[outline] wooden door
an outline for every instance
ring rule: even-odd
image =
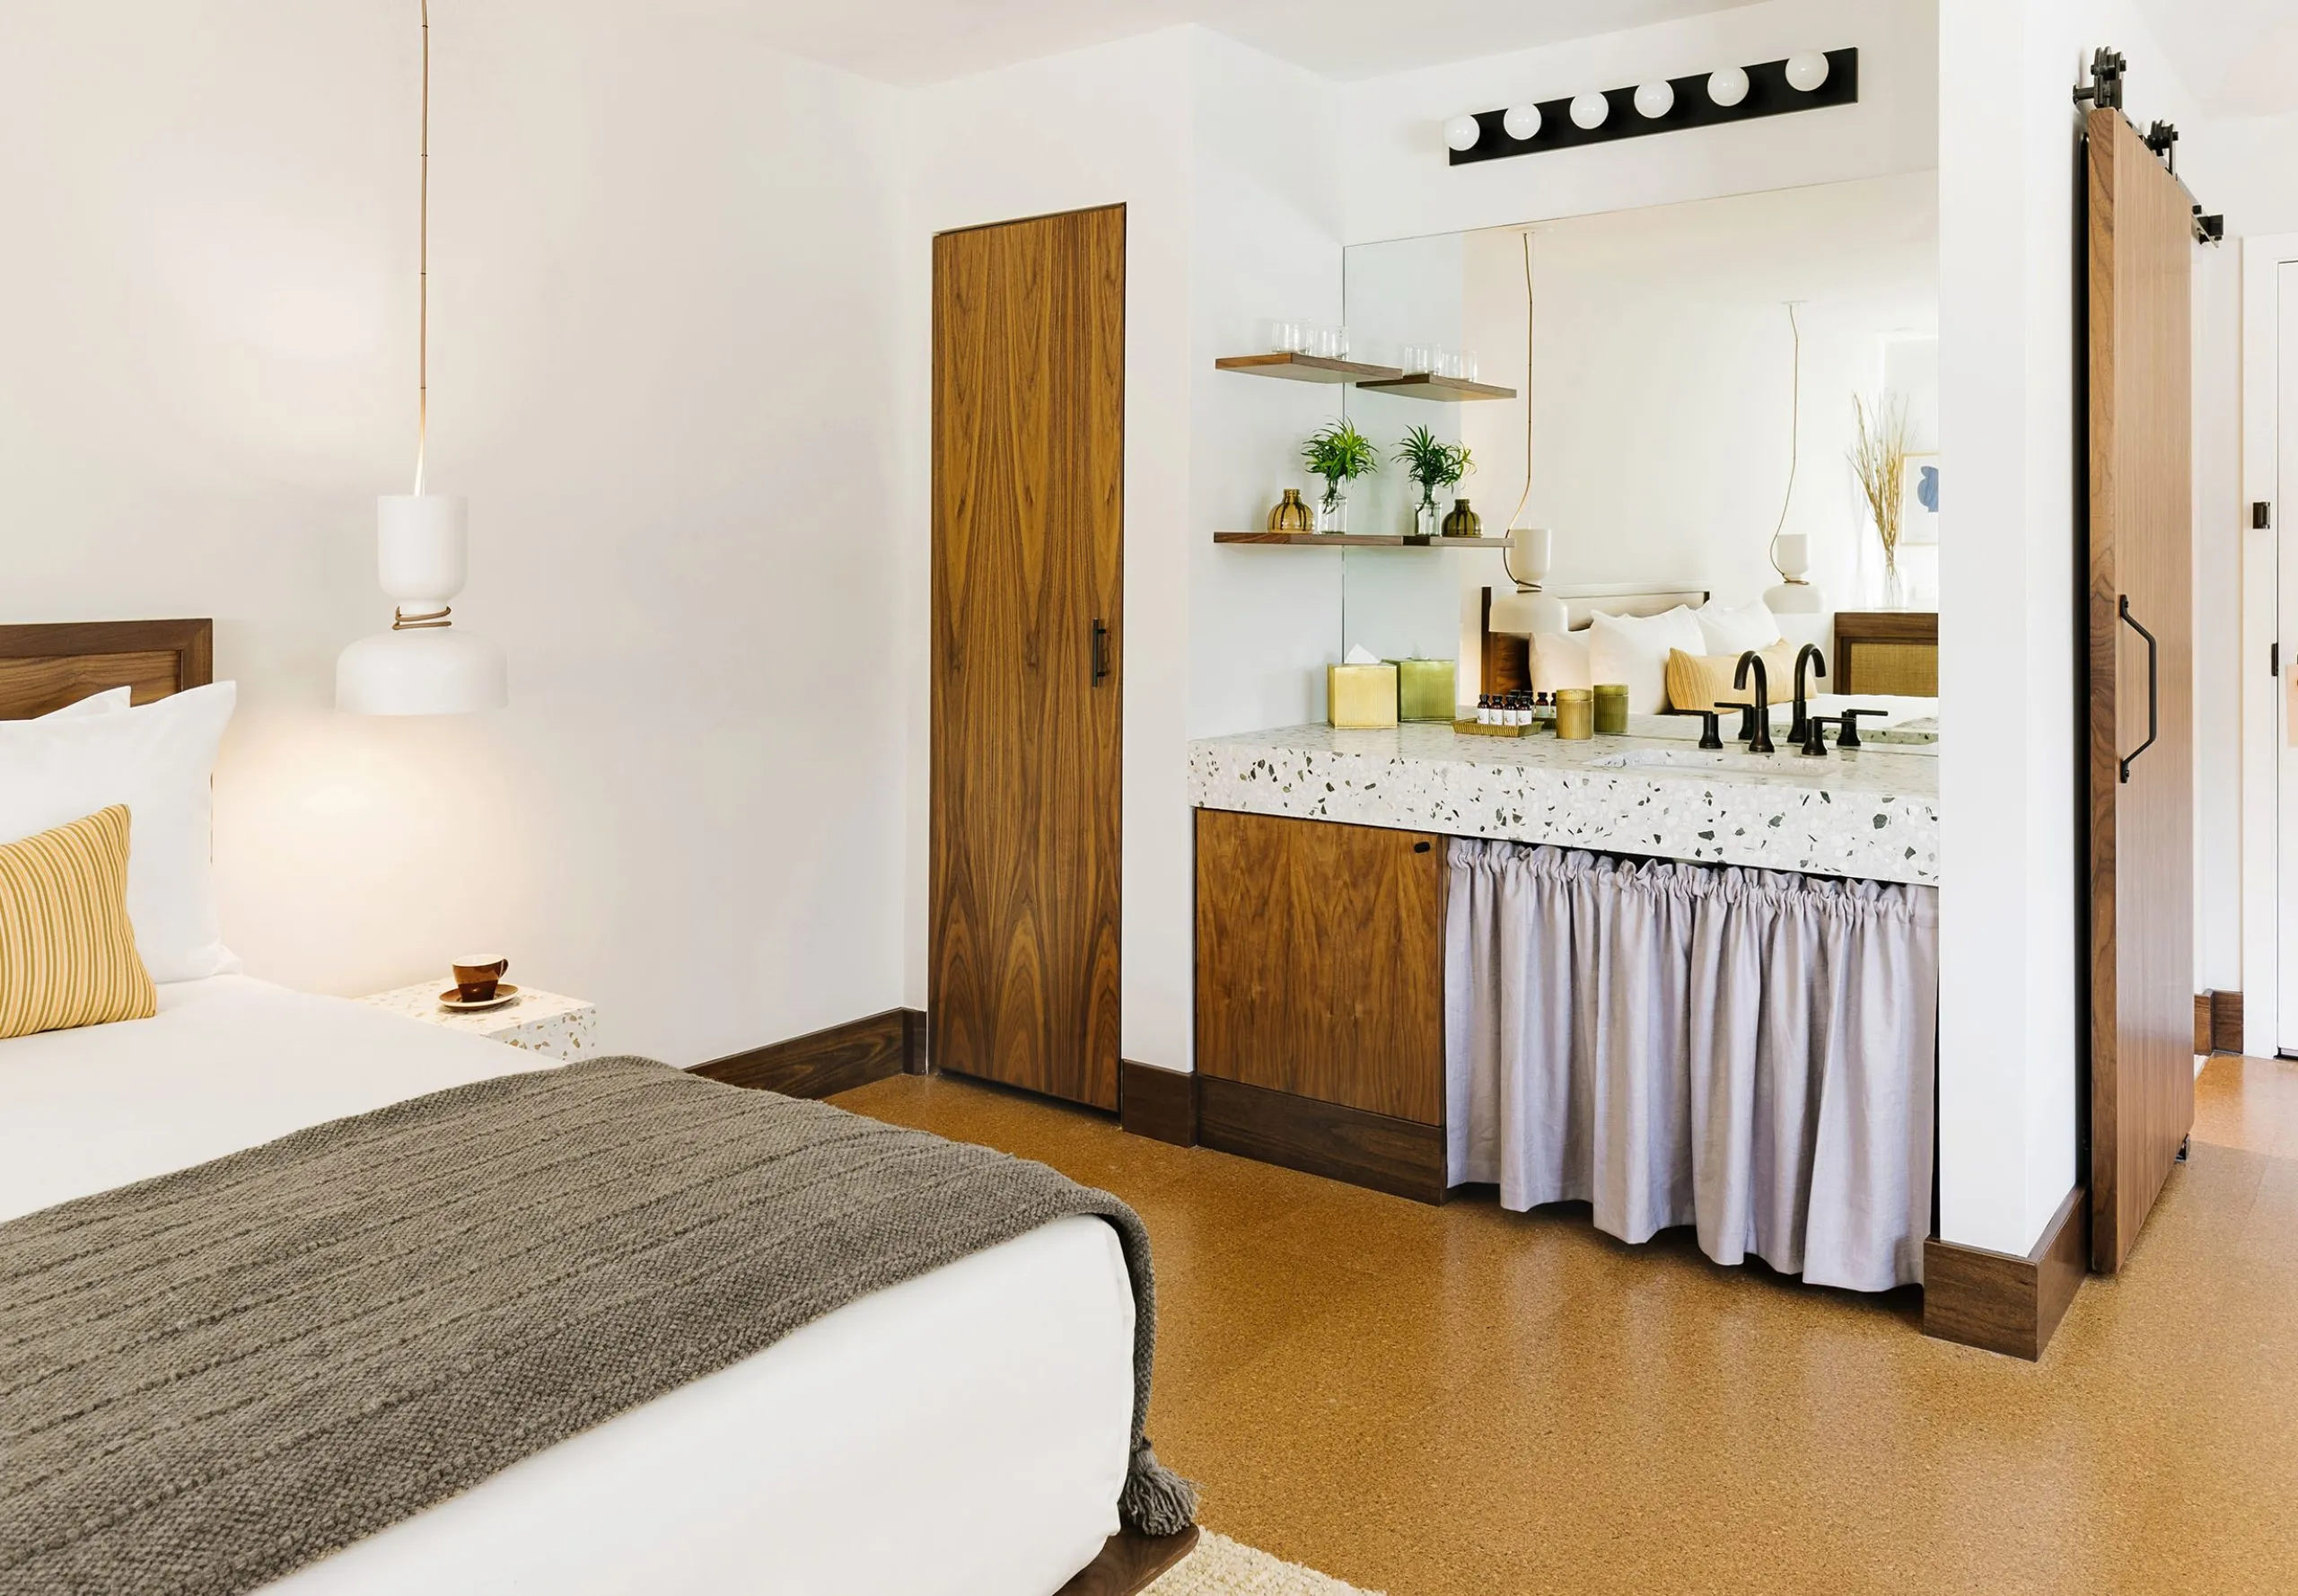
[[[2088,599],[2091,1057],[2091,1198],[2093,1268],[2112,1272],[2125,1260],[2193,1124],[2193,1065],[2190,397],[2190,198],[2118,111],[2090,113],[2088,153],[2090,446]]]
[[[1425,1125],[1442,1124],[1443,1104],[1443,940],[1445,860],[1443,838],[1423,833],[1200,809],[1197,827],[1196,959],[1196,1054],[1200,1074]]]
[[[953,232],[935,240],[931,692],[930,1048],[934,1065],[1111,1109],[1118,1106],[1119,920],[1125,210],[1118,206]]]

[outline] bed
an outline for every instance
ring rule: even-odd
[[[268,1587],[300,1596],[478,1592],[944,1592],[1001,1596],[1084,1588],[1100,1569],[1169,1564],[1187,1546],[1145,1549],[1117,1532],[1133,1397],[1134,1297],[1115,1230],[1096,1218],[1068,1217],[849,1304],[732,1366],[629,1410]],[[309,1126],[484,1079],[557,1068],[550,1061],[344,1000],[294,993],[238,974],[162,985],[155,1018],[0,1039],[0,1221],[215,1158]],[[131,627],[0,628],[0,716],[43,712],[83,693],[126,681],[143,702],[206,676],[206,623],[133,623]]]

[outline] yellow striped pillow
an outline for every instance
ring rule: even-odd
[[[156,990],[137,951],[126,902],[131,814],[126,805],[114,805],[81,820],[0,846],[0,1039],[41,1031],[150,1017],[156,1013]]]

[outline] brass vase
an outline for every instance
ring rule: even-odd
[[[1308,532],[1313,531],[1314,518],[1311,508],[1302,501],[1298,488],[1284,488],[1282,501],[1270,513],[1267,518],[1267,530],[1272,532]]]
[[[1481,518],[1474,513],[1467,498],[1457,498],[1453,509],[1443,519],[1442,531],[1443,536],[1454,538],[1481,537]]]

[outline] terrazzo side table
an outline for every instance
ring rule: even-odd
[[[426,982],[364,997],[358,1001],[423,1022],[570,1061],[596,1053],[596,1005],[589,1001],[523,987],[514,999],[498,1008],[475,1013],[460,1013],[442,1008],[437,995],[448,984],[435,977]]]

